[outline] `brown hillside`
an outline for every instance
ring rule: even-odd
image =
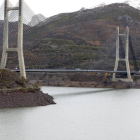
[[[26,68],[78,68],[76,67],[85,68],[89,68],[95,69],[94,67],[90,67],[89,65],[96,66],[97,69],[102,69],[100,67],[105,59],[106,57],[106,68],[111,70],[114,66],[115,50],[115,44],[116,38],[115,36],[116,26],[120,26],[120,32],[124,33],[126,26],[129,26],[130,30],[131,46],[130,51],[131,51],[130,55],[131,65],[135,65],[133,61],[134,59],[140,67],[140,59],[139,55],[140,51],[139,47],[140,45],[140,10],[134,8],[126,4],[117,3],[115,4],[107,5],[103,7],[99,7],[92,9],[87,9],[71,13],[60,14],[49,18],[45,21],[37,26],[31,28],[26,25],[26,30],[24,33],[24,52],[25,58]],[[14,61],[8,62],[8,68],[14,68],[18,66],[17,57],[14,57]],[[12,60],[13,54],[8,60]],[[103,47],[106,50],[102,50]],[[109,65],[108,60],[111,64]],[[88,63],[91,62],[91,64]]]

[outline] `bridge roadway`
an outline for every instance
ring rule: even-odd
[[[122,74],[120,73],[125,74],[128,72],[124,71],[116,71],[102,70],[88,70],[80,69],[76,68],[78,69],[25,69],[26,72],[90,72],[105,73],[119,73]],[[131,74],[139,74],[140,72],[140,71],[131,71]],[[20,72],[19,69],[12,69],[12,71],[19,72]]]

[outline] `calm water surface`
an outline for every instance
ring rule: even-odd
[[[42,87],[42,91],[51,95],[54,96],[56,104],[58,105],[54,105],[42,107],[24,108],[8,109],[4,109],[0,110],[0,140],[140,140],[140,90],[138,89],[119,90],[109,89],[80,88],[73,88],[51,87]]]

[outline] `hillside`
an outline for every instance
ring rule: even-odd
[[[44,21],[36,26],[32,27],[26,26],[26,31],[24,34],[24,52],[25,58],[26,68],[71,68],[94,69],[108,69],[112,70],[114,66],[115,50],[115,36],[116,26],[119,26],[122,33],[125,31],[125,27],[129,26],[130,30],[131,44],[132,44],[130,49],[131,51],[130,55],[131,63],[131,68],[134,69],[134,62],[132,61],[134,58],[138,61],[137,65],[140,66],[140,59],[139,55],[140,51],[139,47],[140,45],[140,10],[136,9],[132,7],[127,4],[119,4],[115,4],[107,5],[103,7],[97,7],[93,9],[84,9],[76,12],[59,14],[52,17],[48,18]],[[17,66],[16,56],[13,63],[11,60],[8,64],[9,67],[13,68]]]

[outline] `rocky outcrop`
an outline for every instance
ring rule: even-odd
[[[45,17],[41,14],[37,14],[39,15],[35,15],[31,18],[33,19],[29,22],[29,26],[35,26],[39,24],[41,22],[45,20]]]
[[[122,15],[124,16],[119,16],[117,19],[121,21],[123,21],[129,23],[133,22],[134,21],[132,17],[128,15]]]
[[[29,84],[27,80],[22,77],[19,77],[16,73],[9,70],[0,69],[0,108],[5,108],[22,107],[28,107],[39,106],[43,106],[53,104],[55,104],[54,100],[53,102],[53,97],[47,94],[42,93],[37,85],[33,85]]]

